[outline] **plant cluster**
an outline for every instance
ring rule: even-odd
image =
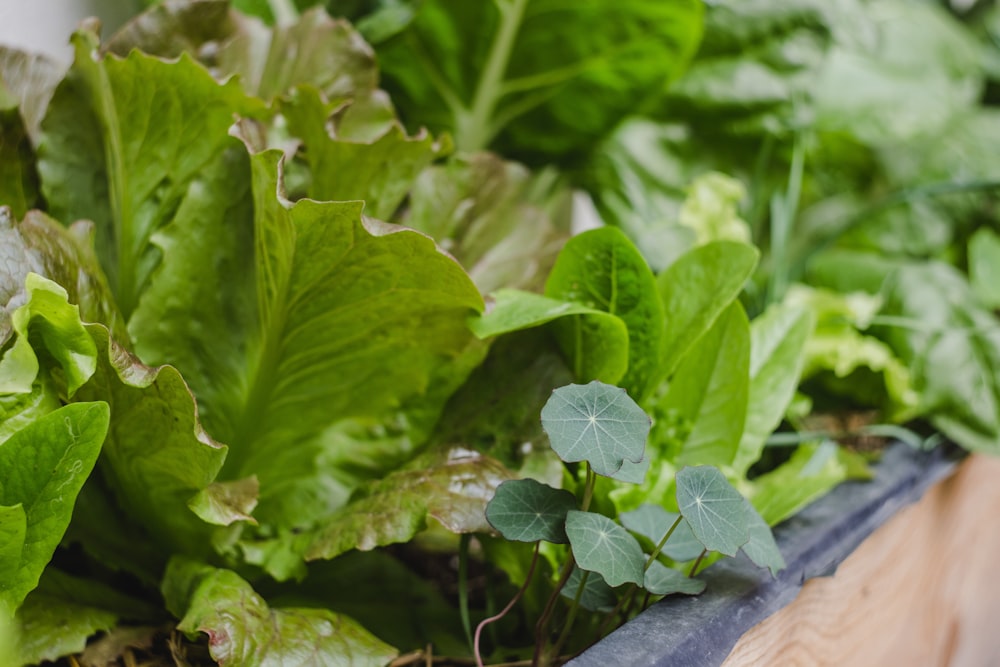
[[[662,595],[700,593],[699,570],[720,555],[744,555],[775,574],[784,566],[769,529],[842,481],[869,474],[864,456],[833,441],[851,435],[893,436],[927,447],[943,434],[969,450],[1000,448],[999,236],[990,137],[1000,138],[1000,119],[988,104],[997,60],[989,40],[1000,14],[980,9],[960,21],[935,5],[894,0],[843,2],[556,2],[552,0],[369,0],[328,2],[180,0],[153,5],[105,42],[89,22],[71,37],[76,59],[67,71],[38,55],[0,49],[0,664],[32,664],[76,653],[83,663],[161,635],[168,622],[220,664],[385,664],[404,651],[550,664],[577,652]],[[573,234],[583,192],[606,225]]]

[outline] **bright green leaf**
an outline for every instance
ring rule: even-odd
[[[970,239],[968,250],[969,278],[973,290],[987,306],[996,309],[1000,308],[1000,235],[989,229],[984,227],[977,230]]]
[[[643,582],[644,560],[642,550],[635,538],[619,525],[603,515],[573,510],[568,513],[566,523],[566,532],[570,542],[574,557],[580,568],[600,574],[610,586],[615,587],[627,582],[631,582],[641,586]]]
[[[749,384],[750,336],[749,324],[742,307],[736,302],[720,315],[709,330],[694,345],[682,360],[669,384],[667,392],[658,402],[657,410],[664,413],[672,413],[691,425],[682,441],[677,461],[682,464],[730,465],[735,458],[746,420]]]
[[[733,465],[734,470],[742,475],[759,458],[766,439],[781,422],[796,390],[805,359],[805,345],[813,326],[813,319],[806,310],[778,306],[770,309],[750,323],[750,347],[748,405],[745,424]]]
[[[621,328],[621,340],[616,340],[626,351],[628,347],[627,330],[623,321],[616,317],[605,312],[571,301],[557,299],[526,291],[511,289],[501,289],[491,294],[487,310],[484,314],[470,319],[469,327],[479,338],[484,339],[528,328],[535,327],[560,318],[572,315],[583,315],[596,318],[601,318],[620,323],[617,327],[608,326],[604,328],[612,331]],[[627,365],[627,356],[622,363]],[[594,345],[600,342],[595,340]]]
[[[30,591],[36,587],[42,572],[50,560],[70,521],[76,497],[93,468],[108,429],[109,409],[106,403],[75,403],[43,416],[10,437],[0,448],[0,505],[6,533],[12,537],[22,536],[21,548],[6,547],[0,551],[5,559],[0,564],[0,571],[13,575],[0,579],[0,605],[15,610]]]
[[[655,595],[667,595],[676,594],[697,595],[704,591],[707,583],[703,580],[689,577],[678,571],[668,567],[659,561],[653,561],[645,572],[643,588]]]
[[[677,501],[680,512],[688,522],[694,534],[706,549],[732,556],[749,540],[748,521],[744,499],[717,468],[710,466],[690,466],[681,469],[676,476]]]
[[[624,389],[609,386],[595,381],[585,385],[571,385],[555,390],[542,411],[542,424],[556,453],[566,462],[587,461],[596,473],[611,477],[621,468],[625,459],[637,464],[642,458],[650,426],[649,418],[628,395]]]
[[[89,604],[64,599],[37,591],[29,595],[17,615],[21,638],[19,658],[19,664],[36,664],[45,661],[56,661],[62,657],[83,651],[88,639],[99,632],[111,630],[119,622],[119,613]]]
[[[841,459],[848,454],[828,440],[824,444],[809,443],[799,446],[788,461],[774,469],[754,479],[752,483],[753,493],[751,500],[755,508],[769,525],[774,525],[792,516],[806,506],[828,492],[849,477],[847,465]]]
[[[178,629],[193,636],[201,632],[210,635],[210,656],[219,663],[257,667],[276,665],[314,665],[380,667],[397,655],[396,650],[376,638],[350,618],[319,608],[270,608],[246,581],[230,570],[219,569],[180,559],[173,559],[164,577],[163,590],[169,608],[181,618]]]
[[[729,241],[719,241],[697,247],[686,253],[656,278],[667,319],[665,337],[663,343],[663,372],[669,376],[674,372],[682,359],[695,342],[711,327],[714,322],[737,297],[756,266],[759,253],[753,246]]]
[[[568,241],[561,252],[544,288],[546,296],[577,303],[618,316],[624,321],[628,331],[628,366],[626,374],[619,381],[608,380],[626,388],[637,400],[642,400],[661,379],[659,357],[663,342],[663,305],[657,295],[656,281],[646,262],[625,235],[615,227],[604,227],[579,234]],[[575,368],[584,363],[594,363],[585,359],[589,351],[579,343],[585,332],[585,320],[581,317],[560,319],[554,326],[561,345]],[[583,382],[592,378],[582,377],[577,378]]]
[[[499,485],[495,494],[486,507],[486,520],[508,540],[531,542],[542,540],[563,544],[567,542],[564,525],[567,512],[577,507],[577,500],[573,494],[563,489],[556,489],[531,479],[505,481]]]

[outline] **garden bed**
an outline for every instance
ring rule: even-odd
[[[946,542],[953,551],[961,551],[981,514],[968,511],[1000,463],[977,455],[960,463],[940,449],[922,453],[900,443],[888,448],[872,482],[848,482],[775,529],[775,536],[788,567],[774,578],[742,557],[717,563],[700,575],[709,582],[704,594],[696,598],[672,597],[658,603],[569,663],[577,667],[613,664],[710,666],[717,665],[780,664],[807,651],[811,660],[838,658],[865,659],[858,651],[877,658],[882,647],[926,647],[913,636],[926,637],[921,626],[906,628],[905,642],[894,645],[895,633],[885,631],[906,611],[901,604],[889,605],[896,590],[881,582],[896,582],[909,591],[930,591],[932,581],[885,576],[868,571],[873,567],[893,568],[921,576],[941,575],[922,568],[928,563],[938,564],[934,543]],[[962,518],[962,526],[947,534],[953,539],[935,541],[934,527],[953,526]],[[866,568],[863,579],[838,571],[839,565]],[[885,635],[878,648],[852,640],[852,635],[867,640]],[[1000,493],[994,489],[982,502],[1000,505]],[[882,537],[887,531],[905,540],[893,542]],[[848,593],[837,591],[843,577],[848,580]],[[919,561],[915,564],[899,561],[909,553]],[[930,630],[953,631],[953,627],[944,623]],[[951,589],[975,593],[974,585]],[[984,601],[969,599],[961,602],[971,607]],[[960,570],[963,561],[943,562]],[[985,564],[969,573],[990,571]],[[835,574],[835,579],[810,580]],[[977,551],[990,553],[987,545]],[[926,600],[920,607],[933,608]],[[923,498],[916,507],[906,507]],[[828,653],[836,645],[838,653]]]

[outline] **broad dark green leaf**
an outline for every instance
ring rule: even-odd
[[[627,115],[633,113],[656,95],[683,70],[700,37],[702,5],[688,1],[657,4],[600,0],[585,5],[568,6],[551,0],[507,0],[474,4],[459,0],[433,0],[421,3],[415,17],[404,30],[379,46],[380,64],[403,116],[411,126],[454,130],[459,149],[469,151],[483,149],[495,141],[510,152],[540,156],[566,156],[591,146]]]
[[[691,347],[738,296],[755,268],[759,252],[750,245],[728,241],[718,241],[694,248],[685,254],[656,278],[666,317],[666,332],[663,342],[662,372],[670,376]]]
[[[626,460],[638,463],[642,458],[650,426],[649,418],[624,390],[594,381],[586,385],[571,385],[555,390],[541,412],[542,424],[556,453],[566,462],[587,461],[596,473],[610,477],[619,471]]]
[[[676,594],[697,595],[704,591],[707,583],[703,580],[689,577],[678,571],[669,567],[658,561],[653,561],[645,572],[643,588],[655,595],[667,595]]]
[[[360,489],[359,497],[325,520],[320,527],[300,541],[307,559],[329,559],[352,549],[369,550],[389,544],[407,541],[426,527],[428,517],[433,518],[453,533],[489,532],[491,526],[486,522],[485,508],[501,483],[513,477],[497,460],[464,449],[429,451],[406,466]]]
[[[504,481],[498,487],[494,496],[486,506],[486,520],[508,540],[531,542],[543,540],[555,543],[567,543],[565,528],[566,513],[579,505],[574,495],[563,489],[557,489],[531,479]]]
[[[741,548],[750,560],[760,567],[768,567],[773,577],[786,566],[784,559],[775,541],[770,527],[749,501],[745,501],[745,508],[749,539]]]
[[[642,550],[637,541],[621,526],[605,516],[594,513],[574,510],[567,513],[566,530],[576,562],[580,568],[600,574],[609,586],[616,587],[628,582],[643,585],[644,561]]]
[[[202,633],[209,635],[210,656],[221,665],[245,665],[249,667],[262,667],[272,665],[314,665],[380,667],[396,656],[397,651],[375,637],[350,618],[323,609],[311,608],[270,608],[248,583],[231,570],[219,569],[182,559],[173,559],[164,577],[163,590],[168,607],[181,618],[178,629],[192,636]]]
[[[750,346],[748,403],[744,427],[732,468],[742,475],[759,459],[766,439],[780,424],[797,388],[804,362],[806,342],[813,328],[813,317],[804,309],[778,306],[770,309],[750,323]]]
[[[717,468],[710,466],[688,466],[677,472],[676,479],[676,491],[679,510],[687,521],[698,540],[709,550],[732,556],[749,540],[749,525],[744,499]]]
[[[625,387],[636,400],[642,400],[661,379],[659,359],[663,343],[664,306],[658,297],[656,281],[646,262],[625,235],[616,228],[606,227],[585,232],[574,237],[564,246],[549,276],[545,289],[546,296],[577,303],[618,316],[626,325],[628,332],[628,369],[620,380],[604,380]],[[560,319],[554,326],[561,345],[575,369],[594,362],[586,357],[599,351],[586,345],[589,321],[581,316]],[[596,379],[577,375],[580,382]]]
[[[690,426],[682,441],[677,460],[682,464],[730,466],[736,457],[746,418],[749,386],[750,336],[749,324],[741,305],[734,301],[716,320],[711,327],[694,345],[684,357],[670,381],[667,392],[658,402],[658,411],[674,414]]]
[[[6,527],[2,530],[11,538],[21,537],[20,548],[6,547],[0,551],[4,558],[0,565],[0,571],[6,575],[0,581],[0,606],[14,611],[37,585],[42,572],[50,560],[70,521],[76,497],[93,468],[108,429],[109,409],[106,403],[76,403],[42,416],[11,436],[0,448],[0,517]]]

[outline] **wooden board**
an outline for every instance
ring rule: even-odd
[[[835,576],[808,580],[793,603],[744,634],[724,663],[724,667],[821,665],[861,667],[886,665],[970,667],[1000,666],[1000,459],[976,455],[963,462],[952,476],[937,484],[918,503],[903,510],[864,541],[839,568]]]

